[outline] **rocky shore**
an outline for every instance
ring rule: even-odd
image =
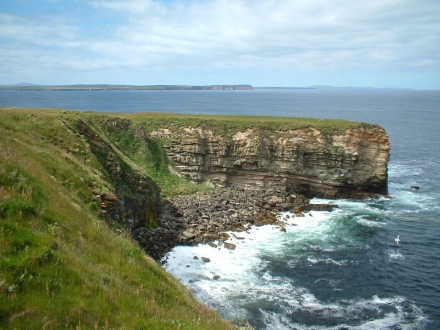
[[[195,245],[201,243],[209,244],[215,248],[220,241],[225,248],[234,249],[235,245],[229,242],[230,235],[236,235],[229,232],[239,233],[247,230],[253,226],[261,226],[269,224],[277,225],[281,231],[285,231],[284,222],[276,216],[278,212],[291,212],[292,216],[303,217],[311,210],[322,210],[329,211],[338,205],[330,204],[311,204],[308,198],[301,195],[278,191],[269,190],[265,191],[258,191],[229,188],[222,188],[203,193],[198,193],[193,195],[173,197],[161,203],[159,213],[160,225],[155,229],[139,228],[132,231],[133,237],[151,257],[160,260],[169,250],[178,245]]]

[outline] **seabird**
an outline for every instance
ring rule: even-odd
[[[395,240],[397,244],[399,244],[401,240],[400,241],[400,236],[399,234]]]

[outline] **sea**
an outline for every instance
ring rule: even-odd
[[[386,129],[390,139],[391,155],[388,171],[390,199],[384,198],[365,200],[333,200],[313,199],[318,203],[336,203],[340,207],[331,212],[314,211],[302,218],[287,213],[277,214],[286,224],[286,233],[272,226],[251,228],[245,233],[236,234],[245,239],[231,239],[237,246],[235,250],[213,248],[207,245],[191,247],[177,247],[168,253],[164,267],[192,290],[199,300],[219,311],[224,318],[236,322],[246,322],[256,329],[440,329],[440,91],[385,89],[319,89],[256,89],[249,91],[0,91],[0,106],[11,107],[58,108],[69,110],[127,113],[144,112],[171,112],[185,114],[211,114],[236,115],[288,117],[338,118],[379,124]],[[209,263],[200,262],[201,256],[211,258]],[[399,245],[395,240],[399,234]]]

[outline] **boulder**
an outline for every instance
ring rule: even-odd
[[[225,241],[230,238],[230,235],[226,233],[222,232],[220,233],[219,234],[222,241]]]
[[[220,238],[220,236],[215,234],[203,234],[202,237],[203,239],[210,240],[219,240]]]
[[[271,198],[270,196],[269,203],[272,205],[278,204],[282,203],[282,201],[279,197],[275,196],[272,196]]]
[[[236,247],[236,245],[228,242],[225,242],[223,243],[225,248],[232,250],[234,250]]]
[[[181,234],[185,237],[189,239],[195,238],[196,236],[197,235],[193,235],[195,234],[189,231],[185,231]]]

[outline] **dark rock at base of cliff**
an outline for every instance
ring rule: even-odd
[[[301,209],[304,211],[331,211],[335,208],[339,208],[337,204],[333,204],[315,203],[311,203],[307,205],[306,205]]]
[[[132,231],[133,237],[148,254],[155,259],[159,260],[176,245],[195,245],[201,243],[209,244],[214,247],[218,246],[212,241],[219,241],[224,248],[234,249],[236,245],[226,242],[231,236],[226,231],[238,232],[247,230],[252,226],[260,226],[268,224],[277,224],[282,231],[285,225],[277,218],[276,213],[287,211],[303,216],[302,211],[317,210],[324,210],[329,211],[338,205],[332,204],[309,204],[309,199],[301,195],[278,191],[257,191],[229,188],[223,188],[207,192],[184,196],[177,196],[162,202],[159,208],[160,220],[160,226],[154,229],[138,228]],[[237,239],[240,237],[234,234]]]

